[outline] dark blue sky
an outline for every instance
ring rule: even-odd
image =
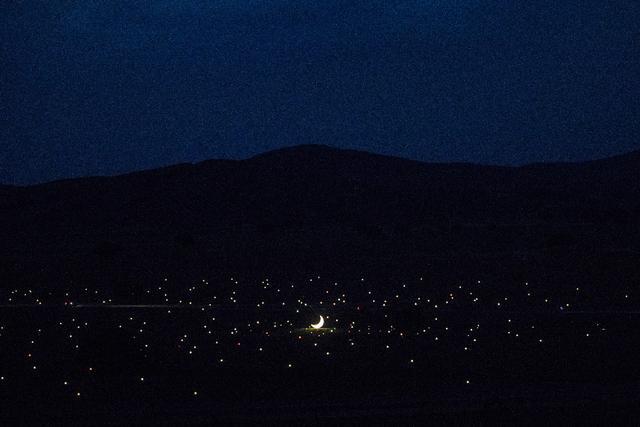
[[[354,0],[109,0],[7,0],[0,4],[0,183],[30,183],[66,177],[121,172],[207,158],[242,158],[277,147],[305,143],[320,143],[432,161],[465,161],[506,164],[553,160],[579,160],[606,156],[640,148],[640,3],[636,1],[608,1]]]

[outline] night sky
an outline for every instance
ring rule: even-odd
[[[465,161],[502,164],[598,158],[640,148],[640,2],[627,0],[607,1],[353,0],[206,0],[108,1],[91,0],[7,1],[0,5],[0,183],[26,184],[73,176],[109,174],[209,158],[243,158],[275,148],[297,144],[318,143],[432,161]]]

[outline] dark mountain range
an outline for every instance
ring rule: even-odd
[[[519,276],[533,272],[554,280],[599,277],[608,280],[637,281],[640,256],[640,152],[583,163],[534,164],[521,167],[502,167],[465,164],[431,164],[361,152],[309,145],[282,149],[240,161],[214,160],[110,177],[95,177],[60,181],[28,187],[0,187],[0,271],[4,287],[15,283],[53,286],[85,280],[112,286],[160,277],[241,274],[292,274],[321,272],[355,275],[367,272],[390,274],[430,270],[465,276],[490,272],[497,275]]]

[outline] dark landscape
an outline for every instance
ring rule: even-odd
[[[0,0],[0,426],[182,425],[335,425],[638,426],[640,406],[640,3],[636,0],[512,0]]]
[[[637,152],[592,162],[499,167],[464,164],[430,164],[362,152],[313,145],[285,148],[240,161],[215,160],[117,176],[66,180],[28,187],[2,187],[0,338],[3,346],[0,390],[7,419],[18,420],[23,416],[67,422],[87,416],[95,423],[191,422],[360,422],[475,421],[589,417],[595,420],[629,420],[637,414],[639,369],[634,348],[640,348],[640,334],[635,331],[640,313],[640,157]],[[322,315],[326,323],[319,331],[308,327]]]

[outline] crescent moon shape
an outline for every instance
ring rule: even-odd
[[[319,329],[323,327],[324,323],[324,319],[322,315],[321,314],[319,322],[315,324],[312,324],[311,327],[315,329]]]

